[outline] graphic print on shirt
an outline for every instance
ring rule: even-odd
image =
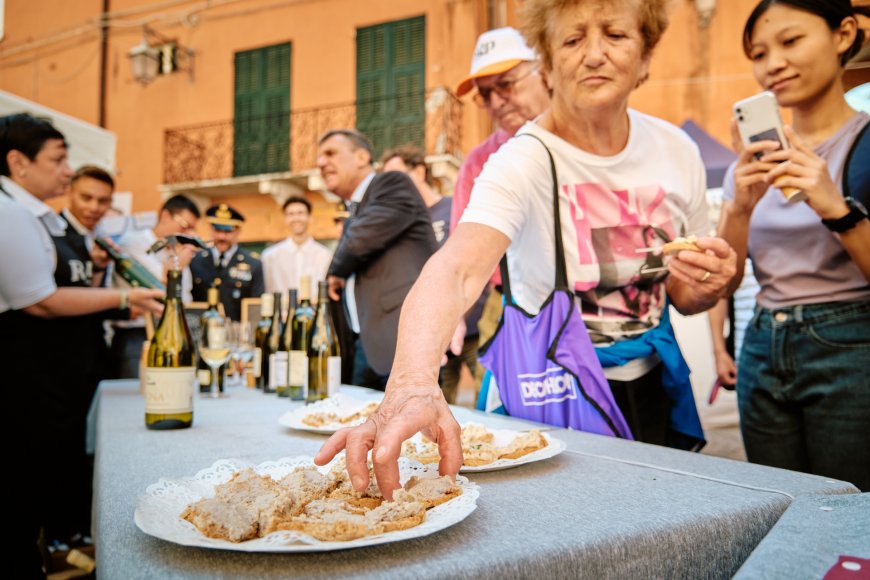
[[[686,232],[686,224],[680,213],[669,208],[667,192],[660,185],[647,185],[624,190],[612,190],[599,182],[561,186],[570,201],[571,219],[577,234],[580,278],[575,282],[574,290],[580,299],[583,316],[594,343],[605,339],[600,335],[630,335],[642,333],[657,324],[666,302],[665,281],[667,273],[661,254],[636,250],[660,245]]]

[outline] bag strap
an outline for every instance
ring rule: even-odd
[[[845,160],[842,178],[841,188],[844,198],[870,191],[870,134],[869,130],[870,121],[863,127],[854,140]]]
[[[553,155],[545,143],[535,135],[527,133],[522,133],[516,137],[528,136],[541,143],[548,155],[552,179],[553,223],[555,243],[555,274],[554,289],[570,291],[568,283],[566,263],[562,233],[557,175]],[[501,258],[499,266],[501,275],[503,292],[507,303],[512,303],[512,298],[506,254]]]

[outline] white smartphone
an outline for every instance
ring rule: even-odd
[[[768,90],[733,104],[733,110],[741,138],[745,145],[760,141],[778,141],[783,149],[787,149],[789,145],[783,130],[783,126],[774,94]],[[791,187],[787,187],[782,190],[788,201],[794,203],[806,200],[807,196],[803,191]]]

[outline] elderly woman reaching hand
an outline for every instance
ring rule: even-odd
[[[541,57],[542,72],[552,93],[552,107],[492,156],[477,181],[462,221],[443,249],[429,261],[403,306],[396,357],[383,405],[365,425],[336,433],[322,448],[316,460],[324,463],[345,447],[349,472],[358,490],[367,484],[366,452],[371,448],[378,485],[387,496],[399,485],[397,461],[402,441],[420,431],[440,445],[442,474],[455,475],[462,463],[458,426],[437,387],[438,365],[457,322],[478,295],[505,251],[515,304],[534,314],[553,290],[556,255],[553,227],[553,178],[548,151],[554,157],[567,277],[593,341],[607,350],[624,344],[647,345],[635,356],[618,353],[619,367],[607,377],[636,439],[665,444],[670,405],[662,382],[679,350],[674,341],[656,341],[656,332],[667,331],[667,303],[687,314],[705,311],[723,295],[736,269],[734,252],[723,239],[699,237],[700,252],[681,251],[665,265],[660,255],[636,251],[679,236],[703,234],[707,229],[704,170],[696,147],[685,134],[667,123],[627,108],[630,93],[647,78],[651,53],[667,25],[666,0],[527,0],[522,8],[523,33]],[[654,345],[669,343],[676,352],[663,352]]]

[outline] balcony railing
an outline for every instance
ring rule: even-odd
[[[224,121],[166,129],[164,149],[164,183],[169,184],[219,179],[240,176],[239,163],[234,164],[235,132],[239,126],[238,119]],[[289,115],[289,161],[277,164],[283,167],[282,171],[297,173],[316,168],[317,140],[327,129],[356,127],[358,102],[291,111]],[[451,155],[461,159],[462,102],[447,88],[439,87],[426,92],[421,116],[424,132],[424,148],[427,155]],[[274,128],[287,125],[286,115],[279,117],[246,119],[247,122],[261,125],[274,135]],[[398,145],[402,143],[376,143],[377,151],[387,145]],[[280,150],[287,146],[287,141],[282,140]]]

